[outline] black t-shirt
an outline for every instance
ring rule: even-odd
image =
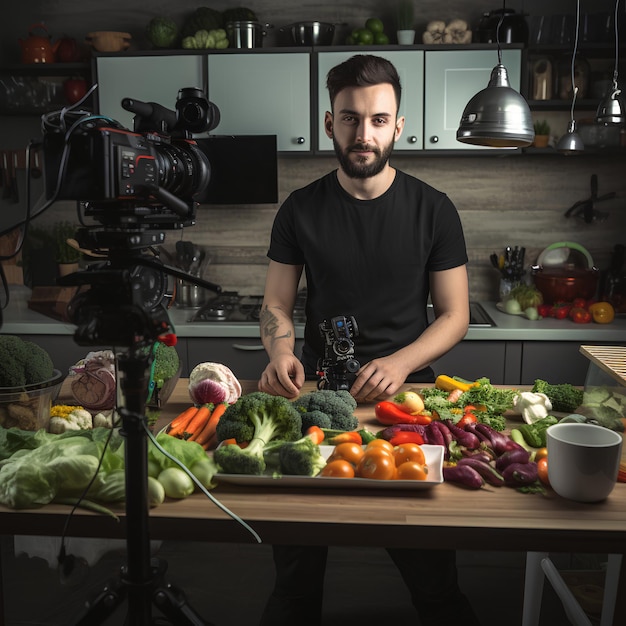
[[[359,333],[355,340],[355,356],[362,365],[372,359],[390,354],[413,342],[427,327],[426,307],[429,291],[429,272],[450,269],[467,263],[467,253],[461,224],[456,208],[447,196],[414,177],[397,170],[394,182],[384,194],[374,200],[358,200],[347,193],[339,183],[335,170],[307,186],[292,193],[279,209],[273,226],[268,257],[276,262],[305,266],[307,289],[305,341],[303,360],[308,374],[315,373],[317,359],[324,357],[324,340],[319,331],[319,323],[336,316],[355,316]],[[433,371],[428,368],[411,378],[416,381],[430,379]]]

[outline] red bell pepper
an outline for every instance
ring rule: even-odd
[[[405,412],[394,403],[390,401],[382,401],[375,405],[375,416],[380,423],[387,426],[397,424],[420,424],[425,425],[430,423],[432,419],[429,415],[421,414],[410,414]]]
[[[406,431],[400,431],[389,440],[389,441],[394,447],[400,445],[407,443],[415,443],[421,445],[424,443],[424,438],[420,434],[416,432]]]

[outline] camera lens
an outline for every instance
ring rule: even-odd
[[[205,190],[209,183],[210,177],[210,165],[207,157],[196,145],[184,143],[162,143],[155,145],[156,159],[158,169],[159,185],[178,197],[191,198]]]
[[[333,348],[338,355],[344,355],[348,354],[352,351],[353,347],[353,343],[346,339],[336,341],[333,345]]]

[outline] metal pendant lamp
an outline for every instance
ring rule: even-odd
[[[621,91],[618,86],[618,61],[619,43],[618,14],[619,4],[620,0],[616,0],[614,18],[615,40],[615,62],[612,86],[598,106],[595,120],[597,124],[626,126],[626,105],[624,101],[621,97]]]
[[[528,104],[521,94],[510,87],[507,70],[501,61],[502,54],[500,45],[499,32],[505,13],[504,9],[495,33],[498,46],[498,63],[492,70],[488,86],[470,99],[463,112],[456,137],[459,142],[476,145],[503,148],[529,146],[533,141],[535,136],[532,117]]]
[[[570,115],[570,120],[566,134],[561,137],[556,146],[556,151],[566,154],[575,154],[584,151],[584,144],[577,132],[576,122],[574,118],[574,109],[578,88],[575,84],[575,60],[577,52],[580,20],[580,0],[577,0],[576,25],[576,30],[571,65],[572,101]]]

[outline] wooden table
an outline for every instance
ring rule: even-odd
[[[317,545],[447,548],[466,550],[626,553],[626,484],[618,483],[609,498],[602,503],[586,504],[566,500],[553,493],[528,495],[509,488],[486,488],[476,491],[444,483],[423,491],[396,491],[390,490],[264,488],[220,485],[211,493],[253,528],[265,543],[293,543]],[[225,542],[254,542],[252,535],[200,493],[186,499],[168,502],[150,511],[150,535],[151,539]],[[56,505],[49,505],[37,510],[11,510],[0,506],[0,533],[8,535],[61,535],[68,508]],[[80,510],[70,524],[71,536],[125,538],[124,510],[120,509],[121,522]],[[164,423],[189,404],[186,380],[180,380],[158,423]],[[615,623],[626,623],[626,567],[622,567]],[[373,417],[373,405],[362,405],[356,410],[361,423],[374,431],[380,428]],[[244,393],[256,389],[256,383],[245,382]],[[512,425],[520,416],[511,416]]]

